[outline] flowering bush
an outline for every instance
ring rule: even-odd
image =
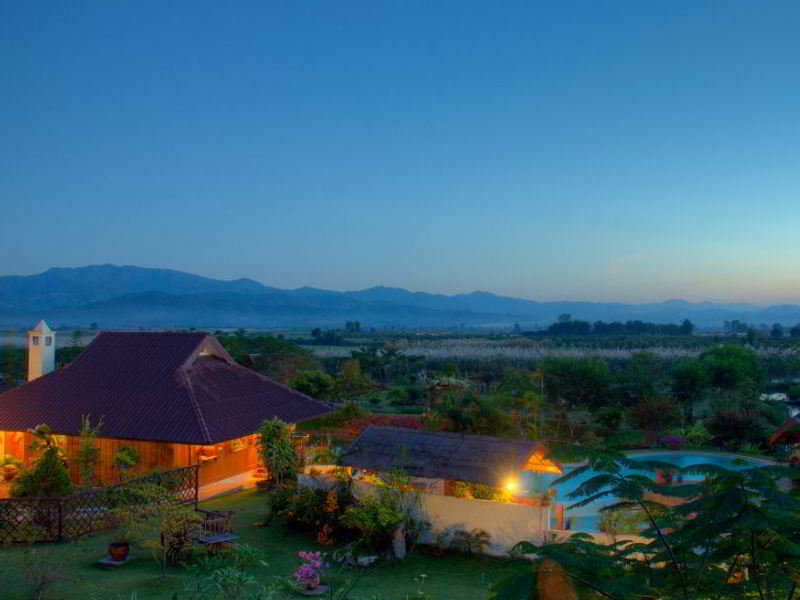
[[[678,450],[685,444],[686,440],[679,435],[669,434],[662,436],[659,440],[659,444],[664,447],[674,450]]]
[[[281,485],[272,490],[267,498],[269,520],[276,517],[282,518],[287,526],[294,530],[314,534],[321,545],[330,545],[350,540],[356,536],[357,532],[343,525],[340,521],[340,517],[349,506],[353,505],[354,501],[349,485],[341,485],[325,490],[293,485]]]
[[[323,565],[320,552],[305,552],[301,551],[296,554],[304,561],[295,571],[292,575],[297,584],[307,589],[312,589],[317,587],[320,582],[321,572]]]

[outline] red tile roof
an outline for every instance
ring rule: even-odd
[[[69,365],[0,395],[0,430],[24,430],[45,422],[58,434],[78,434],[81,415],[91,415],[93,422],[103,416],[102,436],[121,438],[197,444],[212,444],[250,434],[266,419],[274,416],[290,423],[321,415],[331,411],[328,406],[235,363],[213,336],[202,333],[103,332]]]

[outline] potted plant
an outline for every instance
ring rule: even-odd
[[[0,465],[2,465],[3,475],[3,481],[12,481],[17,474],[22,463],[15,457],[10,454],[0,458]]]
[[[114,462],[119,471],[120,482],[127,479],[129,471],[137,465],[140,458],[139,453],[135,447],[128,445],[121,445],[114,456]]]
[[[129,542],[127,541],[119,540],[110,542],[108,546],[108,554],[112,561],[119,562],[123,562],[127,559],[129,552]]]
[[[299,592],[304,595],[319,595],[323,594],[328,590],[328,586],[320,583],[321,571],[323,566],[320,552],[305,552],[301,551],[296,555],[304,561],[295,571],[292,575]]]
[[[130,541],[132,533],[131,529],[133,521],[136,518],[134,512],[136,509],[132,506],[128,505],[124,505],[113,509],[118,525],[115,531],[115,535],[108,544],[107,552],[110,559],[117,562],[123,562],[127,559],[130,548]]]

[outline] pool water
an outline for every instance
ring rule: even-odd
[[[774,464],[768,460],[733,454],[704,452],[667,451],[639,451],[628,453],[628,458],[666,462],[680,468],[699,464],[712,464],[733,470],[737,470]],[[596,472],[588,471],[557,485],[551,483],[562,476],[557,474],[529,471],[523,471],[520,477],[520,488],[524,496],[540,496],[552,488],[557,492],[553,499],[554,504],[569,505],[581,499],[566,497],[582,483],[595,476]],[[580,531],[597,531],[597,523],[600,509],[604,506],[615,503],[618,499],[612,496],[607,496],[585,506],[567,510],[566,517],[570,529]],[[577,467],[580,463],[562,465],[566,474]],[[633,470],[623,468],[623,474],[632,474]],[[551,518],[551,526],[555,527],[555,518]],[[641,475],[647,472],[638,471]],[[687,480],[694,479],[687,476]]]

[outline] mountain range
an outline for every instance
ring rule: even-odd
[[[52,268],[42,273],[28,276],[0,276],[0,327],[27,327],[42,317],[55,326],[87,327],[92,322],[103,328],[160,328],[183,327],[214,328],[237,327],[266,328],[306,327],[342,327],[345,320],[357,320],[367,327],[450,328],[458,326],[507,328],[516,323],[526,328],[548,325],[566,312],[576,319],[613,321],[640,320],[663,323],[678,322],[688,317],[699,327],[720,327],[725,320],[737,319],[755,324],[779,322],[789,326],[800,322],[800,305],[761,306],[742,303],[689,302],[677,299],[657,303],[633,304],[606,302],[539,302],[478,291],[453,295],[432,294],[382,286],[355,291],[333,291],[308,287],[285,289],[270,287],[250,279],[218,280],[173,270],[130,266],[96,265],[76,268]]]

